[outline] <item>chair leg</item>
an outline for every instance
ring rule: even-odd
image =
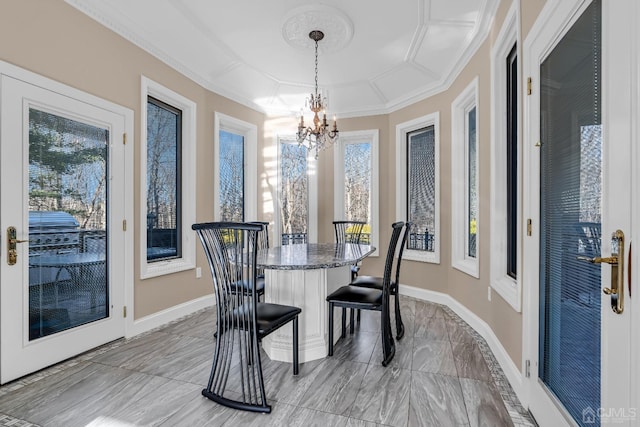
[[[393,358],[395,354],[395,345],[393,337],[391,330],[391,325],[388,304],[388,300],[385,308],[384,306],[381,315],[381,330],[382,336],[383,358],[382,365],[386,367],[390,363]]]
[[[328,327],[329,331],[328,330],[329,338],[329,343],[328,356],[333,356],[333,338],[334,320],[333,318],[334,304],[330,302],[329,305],[329,311],[328,315],[329,323]]]
[[[395,311],[396,333],[397,331],[396,339],[399,340],[404,336],[405,328],[402,320],[400,308],[399,296],[398,289],[396,289],[395,296]]]
[[[299,371],[299,360],[298,337],[298,315],[293,320],[293,375],[298,375]]]
[[[346,309],[344,306],[342,309],[342,327],[341,338],[345,338],[346,336]]]
[[[350,309],[350,334],[352,335],[354,334],[355,318],[355,309],[351,308],[353,309]]]
[[[361,318],[361,310],[359,309],[357,309],[357,319],[358,323],[360,322]]]

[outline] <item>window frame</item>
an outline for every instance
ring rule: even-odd
[[[371,176],[370,180],[371,184],[370,192],[371,214],[371,245],[376,246],[376,251],[369,256],[379,256],[379,129],[357,131],[346,132],[341,132],[338,143],[334,147],[334,177],[342,177],[345,175],[344,164],[345,153],[347,144],[371,143]],[[340,220],[345,218],[344,194],[344,187],[342,180],[334,178],[334,219]]]
[[[479,196],[476,201],[476,210],[478,214],[476,220],[476,252],[475,257],[470,256],[468,241],[470,224],[468,219],[470,215],[469,197],[471,190],[469,182],[470,168],[471,161],[475,162],[475,173],[476,177],[475,186],[476,195],[479,195],[479,184],[480,170],[479,159],[480,133],[479,118],[481,113],[479,103],[478,79],[477,75],[472,81],[458,96],[453,102],[451,108],[451,163],[451,198],[452,202],[451,245],[452,267],[461,271],[475,278],[479,278],[480,242],[480,227]],[[474,159],[469,156],[469,114],[475,107],[475,143],[476,149]]]
[[[214,203],[214,218],[219,221],[221,216],[220,197],[220,181],[219,177],[220,165],[219,157],[220,145],[220,131],[225,131],[244,137],[244,215],[245,221],[253,221],[257,219],[257,126],[253,124],[216,111],[214,114],[214,157],[213,161],[214,167],[213,189]]]
[[[430,126],[434,126],[434,156],[435,167],[434,176],[435,206],[434,252],[421,251],[405,248],[403,258],[408,260],[440,264],[440,244],[441,240],[440,225],[440,136],[439,111],[396,125],[396,148],[395,152],[396,158],[396,221],[406,221],[408,217],[407,206],[408,167],[407,162],[407,134]]]
[[[307,172],[309,177],[308,190],[308,195],[309,211],[307,241],[309,243],[317,243],[318,239],[318,233],[317,229],[318,219],[318,180],[317,176],[318,162],[313,153],[307,150]],[[287,135],[283,134],[276,137],[277,163],[276,161],[277,174],[276,201],[274,205],[276,208],[274,214],[274,235],[278,240],[274,246],[280,246],[282,239],[281,233],[282,233],[280,210],[281,190],[280,192],[281,174],[281,145],[285,140],[289,143],[297,145],[298,143],[295,135]]]
[[[507,105],[507,87],[508,79],[506,62],[515,44],[516,47],[516,64],[518,71],[514,86],[518,91],[518,108],[522,107],[521,72],[522,68],[521,49],[521,42],[519,34],[519,5],[515,1],[507,13],[504,22],[491,51],[491,78],[492,82],[491,103],[492,116],[490,149],[491,153],[491,229],[490,248],[491,252],[490,271],[490,286],[517,312],[521,312],[522,286],[522,245],[523,241],[522,222],[522,123],[520,111],[516,116],[517,126],[517,155],[514,161],[516,165],[517,210],[514,214],[516,223],[516,265],[517,277],[513,278],[507,273],[508,239],[507,227],[508,221],[507,187],[506,178],[508,172],[507,143],[508,116]]]
[[[196,103],[152,80],[141,75],[141,127],[140,148],[141,152],[140,161],[141,168],[140,179],[140,224],[146,224],[147,186],[147,111],[148,97],[152,97],[182,112],[181,135],[181,182],[179,198],[181,205],[180,217],[181,257],[151,262],[147,260],[147,240],[146,227],[140,225],[140,278],[145,279],[170,274],[195,268],[196,244],[195,234],[191,231],[191,226],[195,221],[195,195],[193,189],[196,183],[195,174],[196,165],[195,160],[196,134]]]

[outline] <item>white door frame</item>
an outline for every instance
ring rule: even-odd
[[[603,192],[602,257],[610,254],[609,235],[618,228],[625,232],[626,242],[639,241],[637,227],[632,229],[631,219],[640,212],[640,190],[636,184],[639,173],[631,166],[640,162],[639,151],[635,144],[638,134],[637,125],[639,117],[638,35],[635,24],[639,17],[636,0],[603,0],[602,29],[602,81],[603,165]],[[539,84],[540,65],[543,60],[589,4],[591,0],[564,0],[547,2],[524,43],[523,68],[524,77],[531,77],[534,85],[532,94],[524,99],[524,155],[523,217],[532,219],[532,237],[525,237],[523,244],[524,311],[523,316],[523,366],[531,360],[530,377],[525,382],[525,398],[531,408],[537,404],[538,359],[539,281],[539,193],[539,151],[535,145],[540,139],[539,111],[540,107]],[[621,315],[613,314],[608,296],[602,296],[602,380],[601,391],[603,424],[617,416],[616,425],[640,425],[640,413],[636,414],[638,397],[638,384],[640,369],[632,363],[640,354],[638,345],[639,327],[631,328],[632,324],[638,325],[638,315],[633,309],[635,294],[631,297],[625,291],[625,312]],[[549,410],[533,414],[541,426],[573,424],[558,412]],[[611,268],[602,266],[602,283],[608,287]],[[624,159],[615,158],[611,140],[627,155]],[[629,352],[619,351],[620,344],[631,342]],[[639,265],[638,249],[631,260],[634,266]],[[637,274],[632,277],[637,285]]]
[[[116,170],[110,167],[108,180],[118,188],[110,193],[110,202],[115,212],[121,212],[123,218],[110,216],[111,247],[109,251],[110,267],[110,276],[114,278],[117,271],[120,298],[118,306],[110,307],[111,316],[123,317],[123,306],[133,306],[133,157],[133,125],[134,114],[132,110],[115,104],[10,64],[0,61],[0,76],[20,81],[32,87],[56,94],[60,100],[68,99],[95,107],[107,112],[113,117],[120,117],[117,122],[122,124],[122,131],[130,136],[128,145],[123,143],[123,135],[112,134],[111,153],[118,152],[118,158],[121,163]],[[120,322],[122,330],[117,333],[125,337],[133,324],[133,316]],[[9,276],[16,275],[3,268],[3,273],[0,278],[0,286],[7,286]],[[14,226],[19,227],[18,238],[24,238],[25,228],[28,234],[28,226],[21,221]],[[19,269],[28,248],[20,246],[18,257],[19,263],[14,267]],[[22,376],[32,370],[26,366],[34,363],[25,361],[20,366]],[[57,350],[48,356],[46,360],[58,358],[65,352],[54,347]],[[7,257],[6,250],[0,250],[0,262],[6,267]],[[3,194],[2,198],[6,204],[2,206],[5,210],[9,204],[7,197],[15,198],[15,195]],[[22,148],[24,137],[11,138]],[[8,219],[3,216],[0,221],[2,228],[6,228]],[[128,232],[122,225],[125,220],[131,225]],[[57,334],[42,339],[42,343],[54,339]],[[60,347],[64,347],[70,336],[65,336]],[[4,372],[0,372],[3,383],[8,380]],[[7,322],[6,312],[2,312],[1,321]],[[6,245],[6,235],[2,232],[2,245]],[[89,342],[100,341],[100,336],[86,341]],[[0,365],[5,366],[5,361],[0,360]],[[28,278],[28,274],[23,271],[22,275]],[[5,135],[5,127],[0,134]],[[5,337],[0,337],[4,343]],[[28,134],[21,130],[24,135]]]

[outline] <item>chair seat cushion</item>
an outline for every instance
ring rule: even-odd
[[[367,288],[348,285],[340,287],[326,298],[327,302],[344,303],[348,303],[356,305],[365,305],[374,306],[382,304],[382,290]]]
[[[378,289],[382,289],[383,283],[383,277],[367,276],[359,276],[351,282],[351,285],[361,287]]]
[[[360,287],[376,289],[382,289],[383,285],[383,278],[374,276],[359,276],[351,282],[351,285]],[[390,293],[395,296],[396,291],[395,282],[392,281],[390,284]]]
[[[296,317],[302,311],[299,307],[276,304],[259,302],[257,305],[257,316],[258,334],[260,338],[264,337]],[[246,315],[245,312],[247,305],[241,305],[235,312],[239,318],[236,322],[239,326],[246,323],[242,321],[242,317]]]

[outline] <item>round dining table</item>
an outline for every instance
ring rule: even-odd
[[[265,274],[265,302],[296,306],[302,308],[299,330],[299,361],[305,362],[326,357],[328,352],[328,305],[325,298],[341,286],[348,285],[351,279],[351,265],[355,264],[375,252],[375,246],[346,243],[310,243],[280,246],[258,250],[256,264],[258,269],[263,269]],[[292,331],[288,328],[282,328],[264,338],[262,344],[264,350],[271,359],[286,362],[292,362]],[[337,340],[340,336],[341,324],[336,324],[333,336]]]

